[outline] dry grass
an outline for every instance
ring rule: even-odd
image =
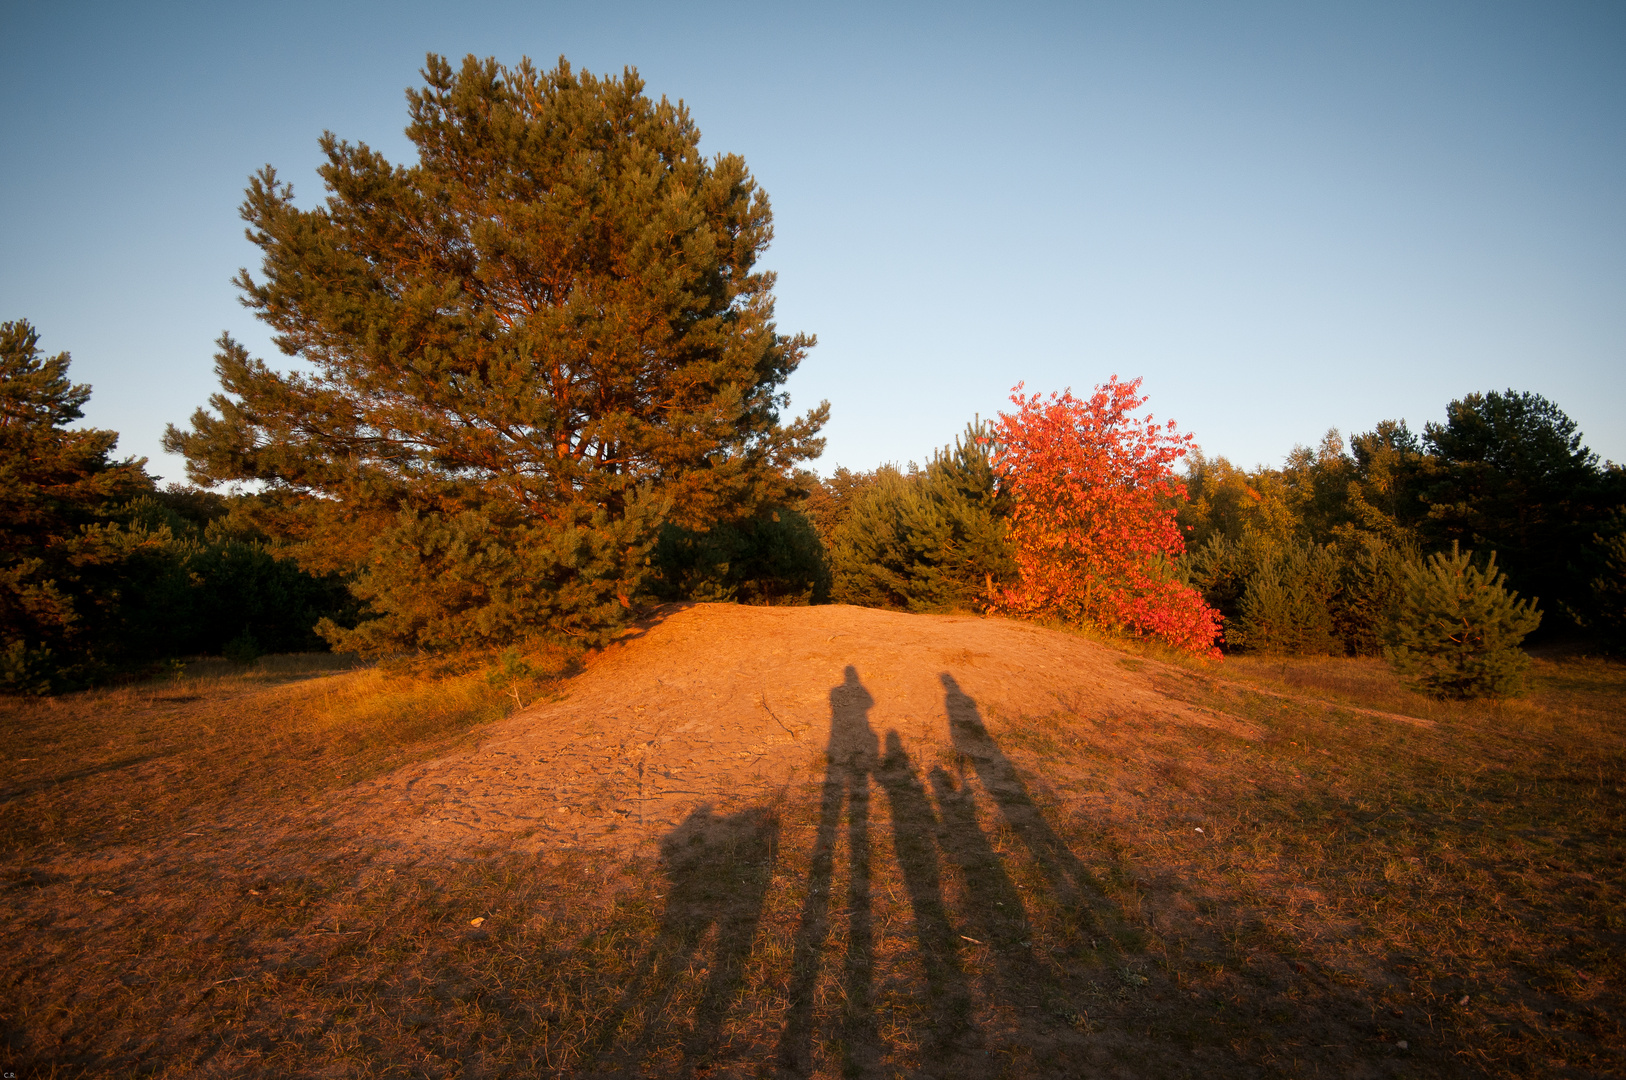
[[[1246,662],[1194,668],[1126,656],[1124,664],[1154,665],[1171,696],[1248,717],[1268,732],[1262,740],[1105,714],[990,717],[950,689],[953,749],[916,761],[855,712],[830,717],[836,766],[763,802],[702,806],[645,856],[566,852],[415,863],[395,860],[369,838],[325,831],[306,814],[330,789],[465,740],[513,700],[481,672],[432,680],[280,659],[249,672],[203,668],[174,681],[0,708],[8,758],[0,767],[7,949],[0,971],[7,1068],[24,1076],[938,1075],[1608,1076],[1622,1068],[1626,669],[1586,658],[1538,661],[1530,695],[1497,705],[1441,703],[1406,693],[1380,665],[1357,661]],[[1419,717],[1426,726],[1382,720],[1343,705]],[[846,754],[857,732],[876,752]],[[534,675],[521,696],[547,691]]]
[[[437,677],[387,673],[343,657],[308,655],[266,657],[247,667],[216,659],[195,660],[180,673],[147,683],[40,700],[0,699],[0,726],[8,756],[0,762],[0,853],[10,866],[27,866],[63,854],[104,849],[137,850],[198,828],[237,827],[233,819],[286,817],[326,792],[415,759],[446,751],[480,725],[512,713],[519,694],[529,703],[575,663],[567,654],[533,656],[534,673],[507,679],[484,670]]]

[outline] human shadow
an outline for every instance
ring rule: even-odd
[[[1105,900],[1086,868],[1046,819],[1020,774],[988,733],[976,704],[947,673],[941,674],[951,739],[962,766],[959,776],[939,766],[923,776],[896,731],[886,733],[883,751],[870,719],[875,700],[851,665],[829,695],[831,726],[803,903],[793,939],[785,1018],[777,1048],[777,1064],[789,1076],[811,1076],[816,1041],[841,1057],[837,1067],[846,1075],[875,1075],[886,1053],[876,1016],[874,883],[876,849],[871,784],[885,797],[892,847],[910,908],[918,962],[925,977],[925,1017],[915,1035],[927,1073],[949,1075],[978,1061],[966,1057],[976,1039],[976,985],[987,979],[985,993],[1038,1008],[1050,998],[1072,999],[1074,975],[1033,950],[1032,894],[1017,886],[1007,856],[978,820],[979,787],[1000,820],[1026,849],[1042,883],[1075,931],[1098,933],[1096,908]],[[625,1019],[635,1006],[656,1017],[675,1001],[689,967],[711,935],[716,940],[703,992],[682,1040],[682,1075],[711,1065],[760,922],[775,858],[779,822],[766,809],[719,817],[703,806],[661,841],[661,868],[669,883],[668,903],[658,935],[601,1031],[600,1050],[620,1038]],[[830,1028],[817,1015],[821,967],[833,935],[844,944]],[[622,1047],[628,1068],[649,1060],[667,1029],[657,1020],[644,1020]],[[833,896],[844,837],[846,862],[844,896]],[[944,878],[952,872],[962,882],[952,908]]]
[[[873,938],[869,785],[876,761],[877,739],[867,716],[875,701],[859,680],[855,667],[846,666],[843,682],[830,692],[831,729],[827,752],[827,770],[821,793],[819,821],[811,855],[807,893],[793,948],[789,1014],[778,1049],[779,1063],[797,1075],[811,1074],[815,998],[822,950],[830,932],[830,895],[840,821],[845,807],[848,827],[847,949],[843,964],[844,1009],[840,1025],[847,1070],[865,1072],[879,1060],[879,1046],[870,999]]]
[[[927,1041],[929,1052],[937,1057],[951,1052],[971,1022],[972,996],[959,958],[961,936],[955,928],[944,896],[939,851],[944,827],[896,732],[886,734],[887,752],[875,774],[888,797],[895,852],[913,912],[920,957],[927,978],[929,1003],[933,1020]]]
[[[945,691],[945,707],[952,744],[971,768],[1014,835],[1026,847],[1052,893],[1082,932],[1104,934],[1093,906],[1103,899],[1103,892],[1088,869],[1052,827],[1030,793],[1018,770],[999,748],[987,730],[975,701],[966,695],[952,675],[944,671],[939,677]],[[962,815],[969,809],[969,795],[963,792],[958,801],[951,795],[945,805],[946,811]],[[946,772],[933,779],[940,795],[948,795],[953,783]]]
[[[615,1040],[631,1007],[638,1002],[658,1014],[624,1050],[634,1070],[668,1028],[660,1020],[687,968],[698,958],[708,937],[715,930],[713,947],[704,967],[705,987],[693,1011],[694,1023],[682,1040],[682,1064],[677,1075],[691,1075],[708,1067],[717,1050],[722,1027],[740,990],[777,858],[779,819],[772,809],[759,807],[720,817],[704,804],[660,840],[660,872],[667,882],[666,902],[659,930],[622,993],[618,1005],[599,1026],[598,1050],[603,1051]]]
[[[956,784],[955,777],[942,767],[933,768],[930,778],[935,798],[942,814],[945,856],[959,866],[965,886],[967,905],[962,914],[967,931],[991,947],[1009,982],[1026,981],[1026,970],[1032,967],[1033,930],[1026,913],[1027,904],[995,848],[982,829],[977,818],[973,791],[968,785]]]

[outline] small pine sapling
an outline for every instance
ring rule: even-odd
[[[882,466],[863,489],[854,494],[844,520],[831,532],[832,597],[839,602],[916,611],[984,610],[996,602],[999,589],[1016,576],[1008,532],[1009,496],[1004,492],[993,458],[997,445],[991,427],[980,422],[969,425],[964,435],[935,454],[924,470],[899,471],[895,466]]]
[[[1529,660],[1518,644],[1541,623],[1535,600],[1521,601],[1505,585],[1504,575],[1497,571],[1493,552],[1482,571],[1472,564],[1470,552],[1460,552],[1454,543],[1450,554],[1436,553],[1423,563],[1410,565],[1405,573],[1397,615],[1390,629],[1385,654],[1397,671],[1422,690],[1445,698],[1506,697],[1521,691]]]
[[[1340,561],[1334,551],[1312,543],[1290,543],[1283,545],[1265,545],[1266,552],[1246,584],[1236,625],[1226,627],[1226,640],[1231,646],[1258,653],[1284,655],[1342,655],[1345,648],[1334,627],[1332,602],[1340,590]]]

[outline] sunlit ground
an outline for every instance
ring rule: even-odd
[[[1263,740],[1123,716],[989,717],[944,674],[950,740],[934,760],[913,758],[895,734],[870,725],[874,702],[857,656],[845,683],[832,688],[825,770],[765,802],[702,806],[638,858],[575,850],[412,863],[362,837],[301,824],[303,812],[356,778],[457,745],[502,711],[500,691],[474,678],[437,683],[287,660],[45,702],[2,704],[6,953],[0,967],[9,1067],[26,1075],[487,1076],[544,1073],[727,1076],[1611,1075],[1622,1068],[1624,669],[1603,660],[1540,661],[1533,694],[1505,705],[1440,704],[1408,694],[1372,661],[1245,661],[1167,672],[1170,693],[1259,723]],[[1352,713],[1339,703],[1416,717],[1432,727]]]

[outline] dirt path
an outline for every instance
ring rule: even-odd
[[[916,760],[928,760],[949,747],[945,677],[979,703],[996,733],[1003,715],[1045,716],[1062,710],[1205,725],[1250,738],[1257,730],[1242,719],[1192,707],[1166,696],[1119,654],[1080,637],[1000,619],[913,615],[844,606],[786,609],[704,604],[682,609],[613,648],[569,684],[563,699],[529,707],[496,727],[473,749],[397,771],[353,790],[349,810],[355,829],[386,845],[430,850],[635,845],[648,841],[702,806],[732,807],[824,770],[834,701],[855,679],[873,699],[871,721],[878,733],[893,733]]]

